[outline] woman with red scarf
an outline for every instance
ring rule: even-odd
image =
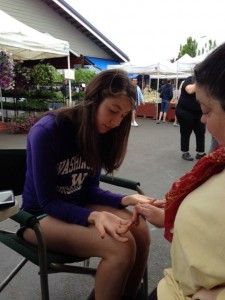
[[[196,86],[196,97],[201,107],[202,113],[201,122],[205,124],[208,130],[216,139],[219,145],[215,151],[200,159],[191,171],[176,181],[166,195],[166,203],[165,210],[149,205],[137,205],[134,219],[137,219],[136,215],[141,214],[152,224],[159,227],[165,227],[165,236],[171,243],[171,254],[172,268],[164,270],[164,277],[149,297],[148,300],[225,300],[225,240],[224,236],[225,228],[225,109],[225,43],[218,47],[202,62],[196,66],[194,71]]]

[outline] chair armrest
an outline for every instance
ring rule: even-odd
[[[100,181],[106,183],[121,187],[129,189],[136,191],[141,194],[144,194],[142,190],[140,188],[140,183],[136,181],[131,180],[119,177],[115,177],[101,174],[100,177]]]
[[[38,219],[33,215],[25,211],[20,209],[18,213],[10,217],[13,220],[23,226],[34,229],[35,224],[39,223]]]
[[[11,219],[23,226],[30,228],[34,231],[37,239],[38,253],[40,272],[40,274],[45,274],[47,274],[47,252],[46,241],[42,232],[41,227],[37,218],[33,215],[25,211],[20,209],[18,213],[15,215],[11,217]],[[45,277],[43,280],[43,275],[41,280],[42,284],[46,285],[46,289],[48,289],[48,287],[46,276],[48,275],[45,275]]]

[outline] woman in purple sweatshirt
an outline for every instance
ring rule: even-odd
[[[95,280],[95,300],[135,299],[146,265],[149,253],[150,236],[147,226],[143,220],[138,225],[132,224],[132,213],[125,207],[139,203],[151,203],[152,199],[141,195],[122,195],[103,190],[99,186],[99,178],[102,168],[109,174],[119,168],[125,156],[131,124],[132,109],[134,104],[135,92],[126,72],[114,69],[101,72],[88,85],[85,94],[84,101],[76,106],[58,110],[49,113],[33,126],[29,133],[27,143],[27,170],[23,196],[23,209],[43,217],[40,221],[46,240],[48,249],[81,257],[101,257],[101,262],[99,264]],[[36,240],[31,230],[26,229],[22,236],[28,241],[35,244]]]

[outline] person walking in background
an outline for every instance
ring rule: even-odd
[[[179,98],[181,93],[181,89],[184,82],[184,80],[183,80],[180,85],[178,90],[176,89],[173,90],[173,97],[175,100],[175,110],[178,103]],[[180,126],[177,119],[176,115],[175,113],[175,117],[173,125],[175,127],[180,127]]]
[[[176,107],[176,114],[178,121],[180,125],[180,143],[182,154],[182,159],[189,161],[193,161],[193,157],[189,154],[189,149],[190,137],[193,130],[196,138],[196,149],[197,153],[195,157],[197,159],[202,158],[205,154],[205,132],[206,130],[205,125],[201,121],[202,113],[200,105],[196,99],[196,95],[195,90],[196,86],[193,80],[192,76],[189,76],[184,82],[181,89],[181,94]]]
[[[135,100],[135,104],[134,108],[132,112],[132,117],[131,126],[138,127],[138,123],[136,121],[136,109],[141,103],[144,104],[145,104],[143,95],[141,90],[137,83],[137,78],[133,78],[132,81],[133,84],[135,88],[136,96]]]
[[[159,90],[160,94],[160,98],[162,99],[161,103],[161,107],[158,121],[155,123],[160,124],[161,122],[162,117],[163,119],[163,123],[166,123],[166,118],[170,103],[170,102],[173,97],[173,89],[170,80],[166,80],[166,82]]]

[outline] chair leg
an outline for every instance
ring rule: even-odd
[[[147,268],[146,268],[144,273],[140,287],[138,294],[137,299],[143,299],[143,300],[147,299],[148,295],[148,272]]]
[[[5,279],[1,284],[0,287],[0,293],[8,284],[15,276],[23,267],[27,262],[28,261],[25,257],[11,272]]]
[[[36,223],[33,228],[35,232],[38,242],[38,247],[39,267],[39,271],[41,288],[42,300],[49,300],[49,295],[48,276],[47,262],[46,247],[46,242],[43,236],[39,223]]]
[[[49,300],[49,293],[48,278],[48,274],[43,273],[39,272],[40,277],[41,291],[42,296],[42,300]]]
[[[148,295],[148,268],[146,267],[143,278],[143,293],[145,297],[146,299]]]

